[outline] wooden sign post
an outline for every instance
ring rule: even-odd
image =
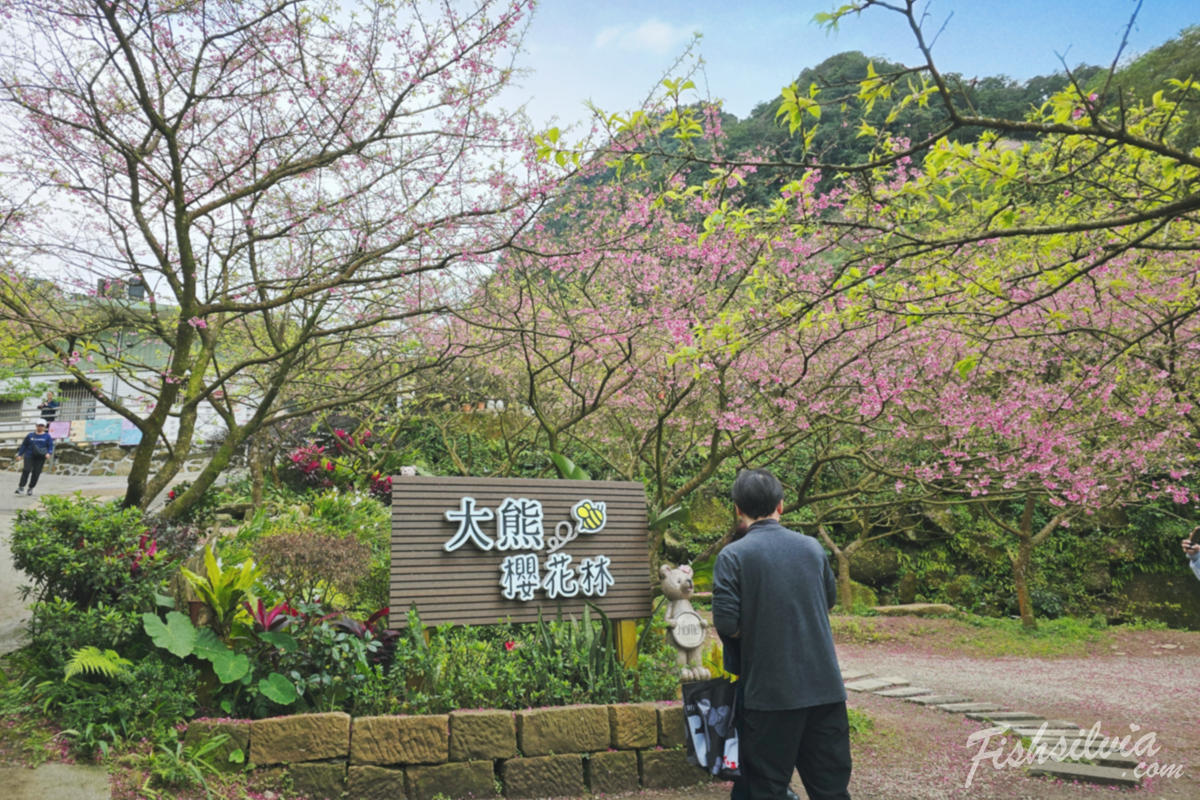
[[[636,619],[650,616],[651,594],[644,488],[635,482],[459,478],[400,476],[393,480],[390,605],[397,612],[393,624],[407,624],[402,613],[415,604],[423,624],[492,624],[503,621],[530,622],[562,614],[580,615],[589,602],[615,621],[618,656],[629,666],[636,662]]]

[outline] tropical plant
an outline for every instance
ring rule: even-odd
[[[249,558],[239,565],[222,566],[216,554],[215,544],[204,550],[205,575],[200,575],[182,566],[180,572],[206,604],[213,616],[213,628],[222,639],[228,637],[235,619],[242,610],[241,605],[251,594],[262,570]]]

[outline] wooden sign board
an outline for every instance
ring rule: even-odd
[[[589,602],[613,619],[645,618],[652,610],[646,510],[643,485],[635,482],[503,479],[396,476],[393,480],[390,594],[391,626],[405,626],[407,610],[415,604],[423,624],[492,624],[503,621],[526,622],[554,618],[558,613],[580,615]]]

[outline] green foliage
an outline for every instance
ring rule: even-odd
[[[69,679],[77,675],[97,674],[103,677],[113,678],[125,673],[132,664],[131,660],[123,658],[117,653],[111,649],[103,650],[93,646],[87,646],[77,650],[68,662],[64,671],[64,677]]]
[[[253,713],[266,708],[259,700],[259,695],[281,706],[291,705],[300,697],[295,685],[283,675],[273,672],[255,682],[255,676],[273,667],[279,653],[293,653],[300,647],[292,636],[278,631],[249,632],[245,637],[235,638],[236,648],[221,640],[211,628],[197,630],[188,617],[178,612],[170,611],[165,624],[156,614],[148,613],[142,616],[144,630],[156,645],[182,660],[192,656],[207,663],[212,675],[219,683],[217,702],[228,712],[240,705]]]
[[[874,719],[865,712],[855,708],[847,708],[850,736],[852,742],[857,742],[874,731],[875,727]]]
[[[590,480],[591,476],[587,471],[577,465],[572,460],[561,454],[556,452],[550,452],[550,458],[556,469],[560,478],[572,480]]]
[[[155,788],[181,789],[200,788],[205,792],[206,797],[210,797],[208,778],[220,775],[220,766],[213,761],[213,755],[218,754],[230,738],[227,734],[219,734],[191,746],[186,746],[178,739],[173,743],[161,743],[144,759],[144,767],[149,776],[149,785]]]
[[[355,694],[355,713],[440,713],[456,708],[489,707],[512,709],[550,705],[668,699],[677,691],[678,677],[673,665],[674,653],[662,635],[650,638],[640,651],[637,668],[631,671],[617,661],[611,642],[611,628],[603,616],[580,619],[543,620],[537,623],[472,627],[444,625],[432,630],[424,627],[415,611],[409,613],[409,625],[397,647],[395,665],[378,680],[366,684]]]
[[[223,567],[217,559],[215,544],[204,551],[205,575],[199,575],[184,567],[179,571],[206,604],[214,617],[213,627],[221,637],[227,636],[236,617],[242,612],[241,604],[250,597],[261,570],[251,558],[238,565]]]
[[[152,606],[152,591],[171,568],[164,558],[147,554],[147,543],[141,539],[147,531],[137,508],[122,509],[115,503],[104,503],[88,498],[68,498],[48,496],[43,499],[41,508],[19,510],[14,522],[11,548],[14,565],[34,580],[32,591],[39,600],[62,599],[80,608],[90,608],[101,602],[123,608]]]
[[[266,551],[277,548],[264,542],[276,536],[290,537],[279,544],[303,535],[326,537],[304,548],[305,552],[318,549],[325,553],[318,560],[328,566],[341,557],[337,552],[344,549],[357,562],[361,562],[361,546],[369,549],[369,563],[351,570],[335,565],[335,571],[348,586],[338,586],[338,579],[331,582],[342,591],[340,601],[355,610],[372,611],[387,604],[390,561],[390,510],[363,493],[332,490],[296,493],[281,489],[272,501],[249,518],[232,538],[222,542],[222,552],[231,558],[247,558],[262,554],[266,581],[289,595],[306,599],[312,594],[325,594],[318,585],[322,574],[327,577],[335,573],[324,573],[325,566],[310,569],[300,564],[274,564]],[[284,563],[306,561],[320,554],[310,551],[306,557],[298,545],[294,548],[278,547]],[[350,539],[349,543],[334,541]],[[287,576],[293,572],[294,581]]]
[[[64,728],[64,732],[75,748],[85,753],[91,753],[98,749],[107,752],[115,742],[139,738],[161,741],[173,734],[173,726],[194,713],[197,672],[186,665],[166,662],[152,654],[135,659],[131,668],[100,684],[77,677],[44,681],[36,686],[32,697],[43,712],[50,714]]]
[[[704,651],[702,658],[702,666],[708,669],[713,678],[728,678],[732,680],[736,680],[737,676],[724,670],[723,649],[720,644],[715,644]]]
[[[352,704],[352,696],[366,684],[379,678],[379,671],[369,657],[379,649],[379,642],[368,636],[360,637],[334,626],[329,620],[309,618],[294,634],[298,644],[296,650],[278,655],[278,671],[290,677],[306,708],[318,711],[330,711]],[[285,691],[276,679],[267,689]]]
[[[156,614],[148,612],[142,615],[144,629],[156,646],[164,648],[176,656],[182,658],[192,653],[196,645],[196,630],[187,616],[175,611],[167,613],[167,619],[165,624]]]
[[[311,530],[301,530],[293,533],[279,533],[261,538],[254,545],[254,552],[262,564],[264,582],[274,588],[291,604],[312,603],[322,600],[330,604],[336,596],[352,597],[360,580],[369,574],[372,558],[371,548],[352,536],[325,533]]]

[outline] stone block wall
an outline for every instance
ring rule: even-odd
[[[56,442],[54,460],[49,472],[43,474],[43,481],[54,475],[89,476],[126,476],[131,472],[134,447],[115,443],[88,443]],[[4,465],[8,471],[20,472],[21,462],[16,456],[19,440],[0,446],[0,465]],[[208,460],[202,454],[188,460],[183,467],[184,472],[200,471]],[[153,470],[162,462],[162,458],[156,453]],[[234,463],[240,465],[243,459],[240,454],[234,458]]]
[[[245,751],[256,770],[269,775],[286,771],[296,792],[313,800],[351,798],[399,800],[431,800],[437,795],[452,798],[506,797],[521,798],[628,792],[640,789],[688,786],[709,781],[706,772],[687,763],[682,747],[684,722],[679,703],[645,703],[637,704],[587,705],[515,711],[479,710],[433,715],[352,717],[340,712],[289,716],[250,721],[195,720],[186,734],[189,742],[225,733]]]

